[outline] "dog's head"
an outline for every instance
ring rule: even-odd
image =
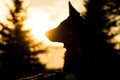
[[[60,23],[60,25],[58,27],[48,31],[47,33],[46,31],[46,34],[49,39],[50,40],[54,42],[63,42],[65,45],[70,44],[77,41],[78,39],[79,41],[79,37],[80,39],[83,34],[84,36],[84,33],[85,29],[84,31],[85,27],[84,29],[85,25],[84,27],[85,23],[85,19],[82,18],[84,17],[81,17],[79,12],[74,9],[70,2],[69,3],[69,17],[67,19]]]

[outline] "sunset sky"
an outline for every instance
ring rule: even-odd
[[[40,29],[36,28],[35,29],[33,32],[34,35],[34,31],[36,32],[37,30],[39,34],[40,30],[41,29],[45,32],[44,30],[48,30],[52,28],[57,27],[60,23],[61,22],[69,16],[69,14],[68,1],[72,1],[71,2],[76,9],[80,12],[84,11],[85,9],[82,4],[83,4],[82,0],[31,0],[30,6],[31,12],[29,13],[33,13],[33,17],[36,19],[39,18],[37,22],[38,22],[38,25],[44,26],[40,28]],[[63,48],[51,48],[50,50],[49,48],[49,53],[47,54],[41,54],[39,55],[40,59],[40,61],[44,64],[46,64],[46,67],[50,69],[53,68],[59,68],[63,67],[64,59],[63,60],[64,56],[65,49]],[[40,15],[36,17],[35,17],[34,14],[36,15]],[[34,22],[34,20],[32,17],[33,21],[31,22]],[[33,10],[34,12],[31,11]],[[29,20],[31,20],[30,18]],[[41,24],[42,23],[44,24]]]
[[[26,4],[29,4],[28,13],[28,19],[27,19],[25,28],[31,28],[32,30],[31,29],[31,34],[35,37],[36,41],[40,41],[41,40],[45,41],[49,41],[46,37],[44,33],[48,30],[50,30],[52,28],[56,27],[65,19],[69,16],[69,14],[68,1],[70,1],[74,7],[75,7],[77,11],[82,12],[86,11],[85,10],[84,6],[83,5],[83,0],[24,0],[22,0],[26,2]],[[40,61],[44,64],[46,64],[46,67],[49,68],[59,68],[63,66],[63,64],[64,60],[63,60],[65,49],[60,47],[63,47],[63,44],[57,43],[52,43],[52,46],[56,45],[54,46],[58,47],[58,46],[61,48],[54,48],[56,47],[49,49],[49,53],[47,53],[43,55],[39,55],[40,59]],[[5,17],[5,16],[7,13],[7,8],[5,8],[5,3],[8,3],[9,4],[11,0],[0,0],[0,21],[4,21]]]
[[[29,8],[30,6],[30,11],[33,12],[29,15],[35,14],[39,15],[37,14],[44,16],[45,18],[47,17],[49,21],[53,24],[55,24],[55,26],[57,25],[69,15],[68,6],[68,1],[71,1],[72,4],[76,9],[77,10],[80,12],[84,11],[85,9],[82,4],[83,4],[83,0],[25,0],[26,3],[30,4]],[[0,5],[3,6],[6,1],[7,3],[11,0],[0,0]],[[0,11],[2,11],[0,14],[2,14],[6,13],[5,9],[3,8],[5,7],[0,7]]]

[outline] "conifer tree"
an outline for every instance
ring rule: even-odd
[[[3,76],[7,75],[9,79],[10,77],[14,78],[17,77],[19,75],[26,75],[28,72],[28,74],[32,72],[34,66],[39,66],[39,69],[44,67],[39,63],[38,64],[38,60],[31,57],[34,55],[32,54],[36,54],[41,52],[41,50],[35,52],[31,52],[30,49],[30,44],[33,40],[30,38],[29,34],[29,30],[23,30],[24,24],[25,19],[26,21],[27,15],[27,8],[24,8],[23,4],[23,0],[12,0],[12,2],[13,6],[9,6],[8,4],[8,10],[9,12],[7,17],[7,21],[9,21],[6,23],[2,23],[1,21],[0,25],[1,29],[0,30],[0,51],[2,55],[1,60],[1,67],[0,65],[1,71],[3,73],[0,73],[4,75]],[[35,65],[34,65],[30,62],[35,62]]]
[[[104,65],[104,67],[100,67],[102,68],[99,70],[95,71],[97,72],[102,71],[106,74],[110,74],[109,71],[108,69],[107,71],[107,67],[111,68],[113,71],[116,71],[118,69],[117,67],[116,70],[115,69],[115,67],[116,67],[120,66],[120,65],[118,65],[120,61],[120,55],[119,55],[117,50],[113,48],[116,44],[117,43],[111,43],[115,41],[110,40],[113,39],[116,35],[120,34],[119,31],[120,30],[118,24],[119,24],[119,20],[120,18],[118,17],[120,13],[120,0],[89,0],[86,6],[87,9],[86,18],[89,27],[88,28],[89,32],[88,33],[89,36],[88,37],[89,42],[88,43],[88,47],[91,57],[89,57],[93,60],[90,62],[94,63],[94,66],[95,64],[98,69],[99,67]],[[113,28],[117,29],[114,32]],[[104,70],[100,70],[102,69],[103,69]],[[116,72],[112,72],[115,73],[116,73]],[[112,65],[112,68],[111,67]]]

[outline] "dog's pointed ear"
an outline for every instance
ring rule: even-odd
[[[69,16],[76,16],[77,14],[77,16],[81,14],[72,6],[72,5],[70,1],[69,2]]]

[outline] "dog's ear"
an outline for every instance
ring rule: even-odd
[[[80,14],[72,5],[70,1],[69,2],[69,16],[80,16]]]

